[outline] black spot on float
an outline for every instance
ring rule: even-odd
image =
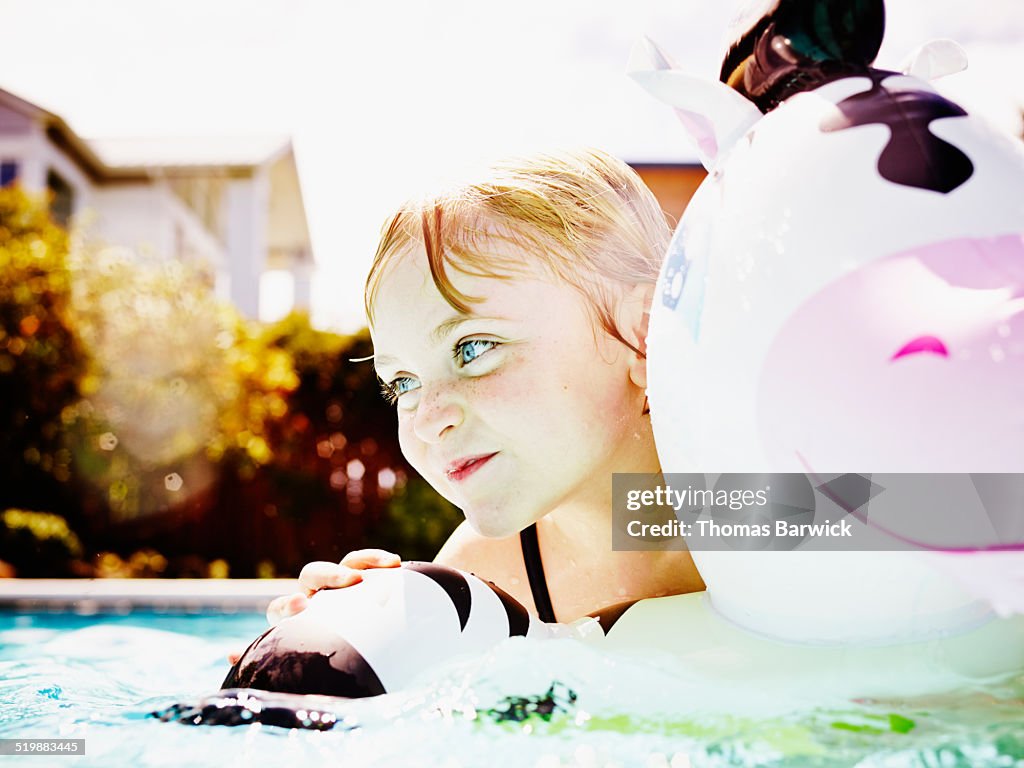
[[[425,562],[411,561],[402,566],[427,576],[440,586],[449,596],[457,612],[460,622],[460,629],[464,630],[468,621],[472,603],[470,588],[464,576],[459,572],[449,568]]]
[[[636,604],[636,601],[629,601],[623,603],[615,604],[604,608],[589,615],[593,618],[597,619],[606,636],[614,625],[632,606]]]
[[[852,96],[836,104],[838,112],[824,119],[819,128],[824,132],[835,132],[862,125],[883,124],[891,130],[891,137],[878,159],[877,168],[882,177],[896,184],[943,193],[951,192],[967,181],[973,174],[973,163],[963,151],[930,132],[930,122],[941,118],[963,116],[967,114],[962,108],[935,93],[924,91],[890,91],[884,88],[882,82],[893,73],[871,71],[872,89]]]
[[[258,638],[245,652],[228,673],[220,688],[247,688],[294,694],[320,694],[349,698],[361,698],[383,694],[385,690],[379,678],[360,653],[339,635],[323,628],[312,621],[305,621],[301,615],[273,627]]]
[[[526,636],[529,628],[529,614],[526,608],[508,594],[491,582],[485,581],[502,603],[507,615],[509,626],[509,636]]]

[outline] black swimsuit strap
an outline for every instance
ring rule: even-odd
[[[528,577],[532,595],[539,617],[543,622],[552,623],[556,621],[544,573],[543,564],[539,548],[536,524],[532,524],[520,532],[520,538],[525,567]]]

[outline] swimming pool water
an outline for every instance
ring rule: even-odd
[[[330,731],[292,731],[267,726],[193,727],[151,718],[148,713],[214,693],[227,671],[226,653],[243,647],[266,627],[262,615],[184,615],[133,613],[124,616],[0,613],[0,738],[85,738],[85,756],[0,757],[0,768],[7,765],[172,766],[334,765],[339,766],[528,766],[682,768],[686,766],[979,766],[1024,767],[1024,677],[926,698],[879,701],[831,700],[825,691],[813,701],[781,703],[772,691],[716,686],[666,657],[611,656],[570,640],[538,644],[515,637],[486,656],[424,673],[421,683],[407,692],[344,704],[344,724]],[[531,712],[531,703],[542,699],[555,682],[554,712]],[[519,707],[515,718],[507,718],[511,701]]]

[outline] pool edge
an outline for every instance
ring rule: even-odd
[[[193,612],[214,612],[265,611],[268,603],[276,596],[295,592],[299,587],[294,579],[16,579],[0,579],[0,610],[90,613],[113,612],[121,613],[142,610]]]

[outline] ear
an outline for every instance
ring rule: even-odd
[[[933,80],[965,70],[968,64],[966,51],[954,41],[947,39],[940,39],[931,41],[912,52],[904,61],[901,68],[903,74],[925,80]]]
[[[647,346],[646,341],[649,322],[649,314],[656,287],[654,283],[642,283],[635,286],[624,295],[619,309],[618,326],[624,337],[639,350],[641,354],[630,351],[629,370],[630,381],[642,389],[647,387],[647,367],[646,362]]]
[[[763,116],[759,109],[737,91],[722,82],[694,77],[674,68],[666,55],[650,39],[644,38],[633,48],[627,73],[639,84],[660,100],[674,107],[677,115],[694,142],[702,163],[710,171],[722,156]]]

